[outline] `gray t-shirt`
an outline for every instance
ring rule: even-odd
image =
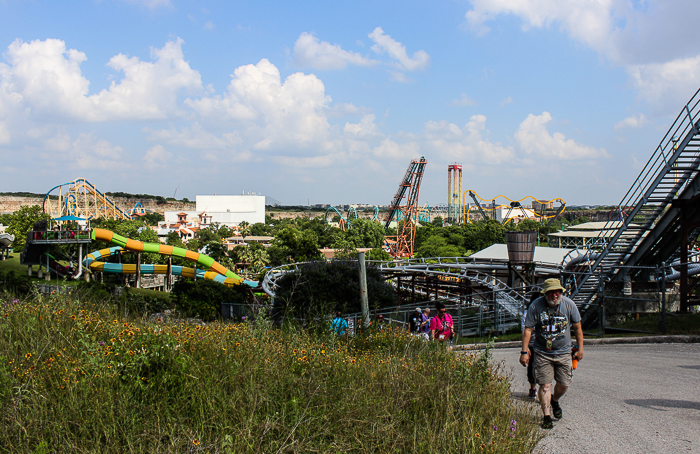
[[[571,335],[570,328],[572,323],[579,323],[581,319],[578,309],[572,300],[563,295],[560,305],[556,307],[549,307],[544,296],[534,301],[528,309],[524,327],[534,328],[534,351],[548,355],[555,356],[570,353],[571,349]],[[547,339],[551,340],[551,348],[547,349]]]

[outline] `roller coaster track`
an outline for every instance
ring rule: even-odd
[[[542,213],[538,213],[534,210],[530,210],[539,220],[543,221],[549,219],[549,224],[556,219],[564,212],[566,204],[564,200],[560,198],[544,201],[539,200],[531,196],[527,196],[517,200],[513,200],[503,195],[499,195],[491,199],[483,199],[474,190],[464,190],[463,200],[466,200],[467,193],[474,200],[478,209],[486,221],[490,218],[486,215],[485,211],[494,211],[500,208],[509,208],[510,210],[503,220],[503,224],[508,223],[515,216],[510,216],[511,210],[525,210],[522,206],[520,202],[527,199],[532,199],[533,201],[544,205],[558,201],[560,205],[555,214],[547,216]],[[500,198],[503,198],[509,201],[510,205],[499,205],[494,208],[482,208],[480,202],[492,202]],[[471,223],[469,213],[473,207],[470,206],[464,215],[464,223]]]
[[[325,224],[329,224],[329,214],[336,213],[340,218],[339,224],[339,228],[343,231],[352,227],[351,218],[358,219],[358,214],[354,207],[349,208],[347,216],[344,216],[340,210],[333,206],[329,206],[325,211],[324,220]],[[379,210],[376,206],[374,210]]]
[[[395,243],[389,245],[393,257],[411,257],[413,254],[415,231],[417,219],[418,201],[421,181],[427,161],[423,156],[418,160],[412,160],[407,169],[405,174],[389,207],[389,211],[385,219],[385,229],[389,228],[391,223],[394,218],[398,221],[400,216],[405,221],[401,224],[397,224],[397,234],[395,238]],[[401,203],[406,199],[405,204]]]
[[[55,218],[67,215],[71,215],[87,219],[97,218],[130,219],[130,215],[119,208],[114,201],[98,190],[93,184],[82,178],[56,186],[47,192],[43,200],[42,207],[44,212]],[[58,189],[58,197],[53,201],[50,196],[52,192]]]
[[[613,227],[613,222],[621,222],[621,226],[611,238],[603,249],[586,261],[586,272],[571,282],[571,294],[577,304],[585,308],[593,301],[598,290],[607,278],[619,280],[625,271],[621,266],[655,264],[679,253],[680,209],[671,203],[675,200],[690,200],[700,192],[700,180],[698,176],[700,165],[700,89],[684,107],[636,179],[615,210],[618,215],[613,215],[601,232]]]
[[[443,280],[467,280],[474,285],[489,289],[484,293],[493,294],[493,299],[501,312],[507,314],[510,319],[516,319],[522,315],[522,310],[530,300],[492,275],[495,270],[508,271],[508,262],[503,260],[479,260],[468,258],[421,258],[390,262],[379,262],[380,270],[387,279],[400,275],[430,276]],[[262,286],[263,290],[269,295],[274,297],[278,286],[277,281],[287,273],[299,271],[301,263],[295,263],[274,268],[266,273]],[[535,270],[537,274],[555,276],[561,272],[561,265],[537,262]],[[439,290],[440,299],[450,302],[461,303],[465,296]],[[412,288],[409,282],[403,281],[400,285],[403,290],[414,290],[427,296],[434,295],[433,291],[420,288]]]

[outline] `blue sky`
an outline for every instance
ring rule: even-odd
[[[644,1],[614,0],[515,0],[299,2],[252,2],[157,0],[30,1],[0,0],[0,191],[45,192],[55,185],[83,177],[102,190],[163,195],[194,198],[197,194],[261,193],[286,204],[389,203],[411,159],[426,156],[428,163],[421,188],[420,204],[447,203],[447,165],[456,162],[464,166],[463,186],[488,199],[501,194],[510,197],[564,198],[568,204],[618,204],[674,119],[700,86],[700,51],[694,18],[700,16],[700,2],[688,0]]]

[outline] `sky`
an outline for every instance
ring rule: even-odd
[[[447,204],[447,167],[454,162],[463,165],[463,186],[487,200],[501,194],[515,200],[530,196],[543,200],[562,198],[569,205],[618,204],[677,116],[700,87],[700,39],[695,31],[700,4],[697,0],[564,0],[330,1],[88,0],[82,1],[0,0],[0,192],[46,192],[55,186],[83,177],[102,190],[194,198],[198,194],[263,194],[287,205],[363,203],[389,205],[411,160],[424,156],[428,161],[421,185],[419,203]]]

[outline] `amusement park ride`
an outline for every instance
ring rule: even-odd
[[[475,192],[471,190],[466,190],[463,195],[468,195],[474,200],[474,205],[469,207],[463,217],[465,223],[471,223],[470,213],[472,208],[476,208],[479,212],[484,220],[489,220],[496,219],[497,210],[507,209],[508,211],[502,215],[502,222],[504,225],[518,217],[521,218],[534,218],[541,222],[547,221],[548,225],[558,218],[565,210],[566,204],[564,200],[560,198],[556,198],[548,201],[539,200],[531,196],[527,196],[518,200],[513,200],[502,195],[496,197],[491,199],[483,199]],[[545,210],[555,202],[560,204],[554,213],[546,213]],[[527,209],[520,203],[527,199],[532,199],[532,203],[533,209]],[[496,205],[495,201],[500,198],[505,198],[509,203]],[[491,202],[491,207],[485,208],[482,202]]]
[[[125,211],[119,208],[115,202],[105,194],[100,191],[92,184],[82,177],[73,181],[56,186],[47,192],[43,200],[43,211],[55,219],[70,216],[84,220],[89,220],[95,218],[129,219],[144,215],[148,212],[139,201],[133,209]]]
[[[385,219],[385,229],[388,229],[394,218],[403,220],[405,222],[397,222],[397,236],[386,236],[389,241],[390,254],[396,258],[413,257],[413,252],[416,226],[418,214],[418,200],[421,182],[427,160],[422,156],[419,160],[412,160],[405,174],[389,207],[388,213]]]

